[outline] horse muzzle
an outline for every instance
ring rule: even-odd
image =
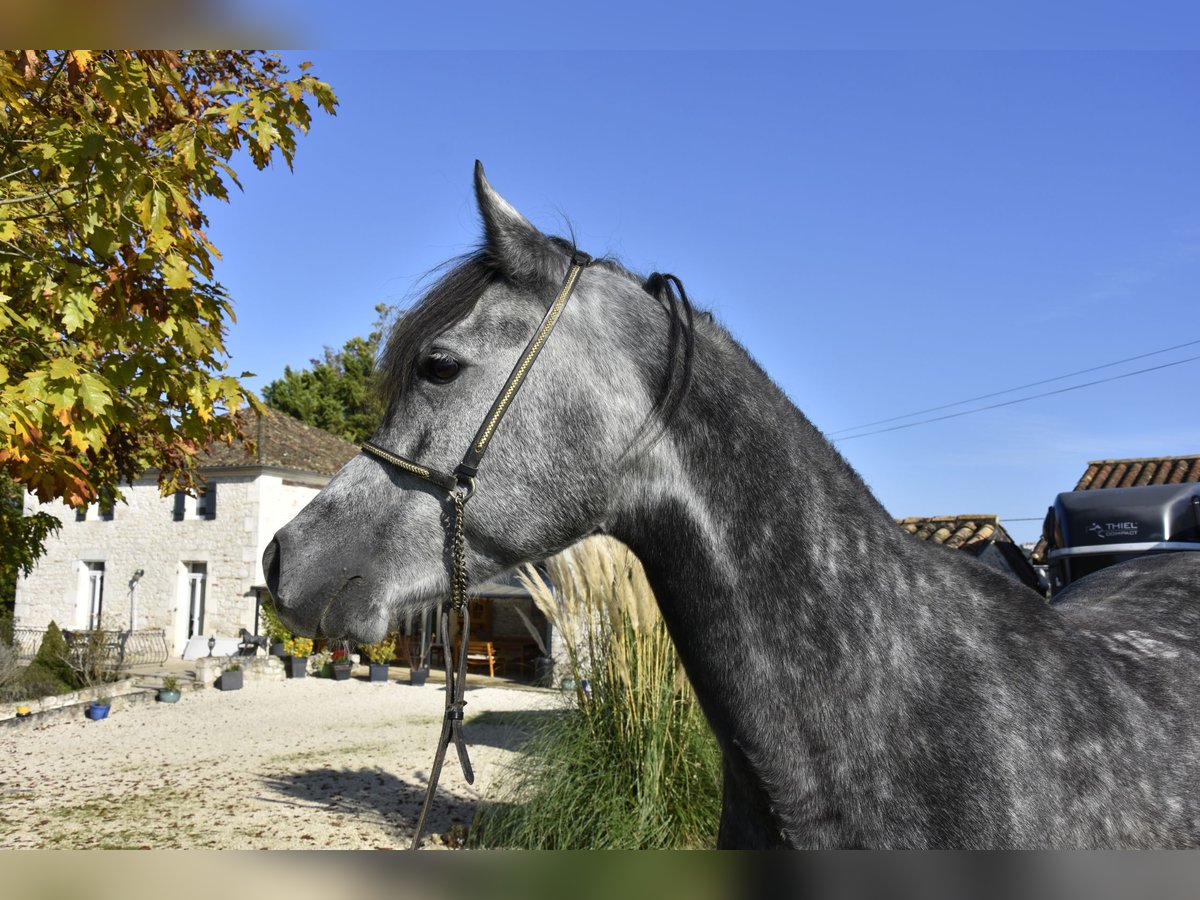
[[[386,630],[386,616],[380,623],[370,596],[370,578],[352,565],[336,564],[322,568],[320,562],[290,539],[286,528],[276,534],[264,552],[262,564],[267,586],[283,625],[296,633],[327,638],[353,637],[365,641],[377,640]]]

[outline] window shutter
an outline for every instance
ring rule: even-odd
[[[174,496],[173,521],[182,521],[184,517],[185,505],[185,494],[181,491],[177,491]]]
[[[206,486],[205,491],[206,506],[205,511],[205,519],[212,520],[216,518],[217,494],[217,484],[210,480]]]

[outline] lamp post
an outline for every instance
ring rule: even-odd
[[[211,658],[213,655],[213,651],[216,643],[216,639],[215,635],[209,637],[208,641],[208,645],[209,651],[208,656]]]

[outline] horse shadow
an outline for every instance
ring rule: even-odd
[[[325,766],[261,779],[268,795],[262,799],[294,808],[298,811],[317,810],[332,817],[344,817],[351,820],[372,822],[395,841],[397,846],[407,846],[427,791],[427,772],[422,772],[412,779],[406,779],[378,767],[367,767],[354,769]],[[456,825],[465,827],[470,825],[477,801],[473,798],[464,798],[439,790],[433,803],[425,830],[427,834],[443,832]]]
[[[330,817],[372,822],[400,846],[407,846],[427,792],[429,769],[434,749],[431,743],[429,763],[406,778],[380,767],[342,768],[323,766],[261,778],[265,794],[259,799],[293,808],[298,815],[306,810],[319,810]],[[467,720],[463,727],[467,746],[487,746],[516,751],[540,728],[557,716],[568,714],[567,710],[524,710],[520,711],[487,711]],[[439,789],[432,805],[425,831],[427,835],[446,832],[457,826],[467,828],[471,825],[479,799],[475,797],[460,797]],[[457,770],[458,764],[454,749],[449,747],[445,766]]]

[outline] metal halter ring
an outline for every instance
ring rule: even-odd
[[[463,500],[464,502],[472,497],[475,491],[475,478],[456,473],[455,475],[456,483],[456,490],[460,489],[464,492]]]

